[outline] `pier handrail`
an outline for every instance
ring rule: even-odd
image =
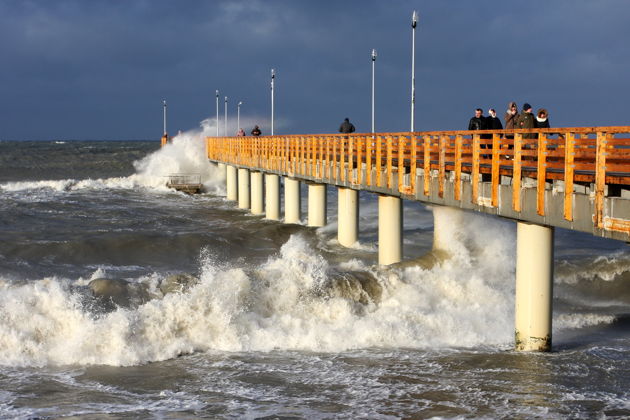
[[[564,218],[569,221],[573,220],[572,196],[575,184],[593,184],[594,198],[594,223],[597,228],[630,233],[630,221],[604,217],[604,197],[614,195],[623,188],[630,187],[630,126],[584,127],[517,130],[446,131],[295,135],[285,135],[254,137],[207,137],[207,155],[209,160],[297,177],[302,176],[332,183],[392,188],[396,185],[401,196],[414,196],[419,192],[426,196],[431,194],[431,176],[438,176],[438,197],[443,197],[445,180],[449,171],[454,180],[454,200],[462,200],[461,174],[469,174],[472,184],[471,202],[480,203],[479,184],[483,174],[489,176],[491,184],[490,206],[498,206],[499,188],[501,175],[513,177],[512,209],[521,212],[521,184],[524,177],[535,179],[537,184],[537,214],[545,216],[545,185],[547,181],[560,180],[564,182]],[[418,170],[424,172],[423,185],[416,185],[416,176],[405,177],[406,173],[416,174]],[[352,171],[356,166],[365,170]]]

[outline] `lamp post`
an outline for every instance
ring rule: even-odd
[[[237,105],[237,130],[240,130],[241,126],[240,125],[240,108],[243,102],[241,101],[239,101]]]
[[[229,97],[225,96],[224,101],[224,134],[227,138],[228,135],[227,126],[227,114],[228,98]]]
[[[274,136],[274,88],[275,74],[275,70],[271,68],[271,129],[270,134]]]
[[[219,90],[216,90],[216,136],[219,137],[219,121],[218,123],[219,115]]]
[[[166,100],[163,100],[163,131],[164,135],[167,135],[167,126],[166,122],[167,114],[167,104]]]
[[[413,11],[412,20],[412,58],[411,91],[411,132],[414,132],[415,128],[414,122],[415,114],[415,33],[418,19],[418,15],[416,11]]]
[[[372,99],[371,97],[372,103],[372,110],[371,108],[372,114],[372,133],[376,132],[375,131],[375,63],[377,55],[376,49],[372,49],[371,57],[372,65]]]

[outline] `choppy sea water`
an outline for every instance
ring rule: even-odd
[[[412,203],[405,203],[405,263],[394,267],[377,267],[377,208],[375,196],[361,193],[360,243],[348,250],[336,243],[336,192],[329,187],[329,226],[318,229],[269,221],[246,213],[224,198],[223,175],[203,158],[202,132],[184,133],[160,151],[158,142],[0,142],[0,418],[359,418],[628,418],[630,412],[630,248],[626,244],[562,230],[556,230],[554,305],[554,351],[545,355],[513,352],[515,225],[507,220]],[[164,188],[166,175],[181,172],[201,174],[207,193],[193,197]]]

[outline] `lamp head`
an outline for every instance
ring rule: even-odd
[[[377,56],[377,51],[374,49],[372,49],[371,55],[372,61],[376,61],[375,60]]]
[[[275,69],[271,69],[271,78],[275,78]]]
[[[418,13],[414,9],[412,17],[412,28],[415,28],[417,24],[419,17]]]

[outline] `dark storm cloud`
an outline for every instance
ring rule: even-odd
[[[0,138],[157,138],[161,133],[161,98],[169,100],[169,127],[187,129],[215,113],[215,88],[230,98],[230,115],[235,114],[235,102],[243,100],[242,115],[259,122],[268,133],[270,68],[277,68],[276,101],[277,131],[284,133],[333,132],[344,117],[350,117],[362,132],[370,129],[370,50],[377,48],[377,131],[403,131],[409,128],[411,13],[414,8],[421,14],[417,34],[416,79],[417,101],[417,129],[462,129],[475,107],[494,107],[501,113],[509,100],[548,107],[554,126],[626,125],[625,94],[630,86],[626,73],[630,60],[628,51],[630,3],[622,0],[529,2],[320,1],[167,1],[4,1],[0,2],[0,58]]]

